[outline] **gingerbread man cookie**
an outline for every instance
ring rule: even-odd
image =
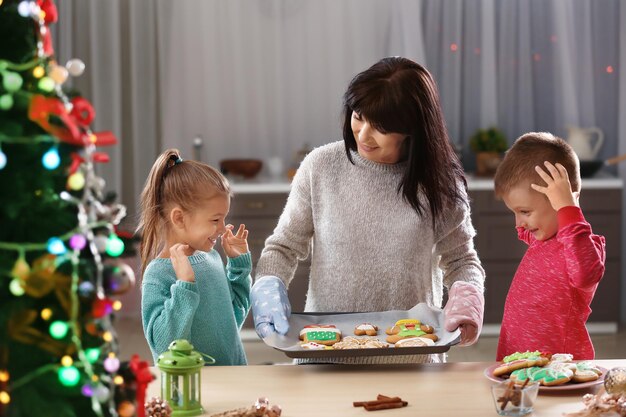
[[[395,343],[402,339],[417,337],[428,338],[435,342],[439,339],[434,333],[434,328],[431,326],[423,324],[418,320],[414,319],[403,319],[396,322],[395,325],[387,329],[386,332],[389,335],[386,340],[390,343]]]
[[[366,335],[371,336],[376,336],[378,333],[378,328],[377,326],[370,323],[363,323],[357,326],[356,326],[354,330],[354,334],[358,336]]]

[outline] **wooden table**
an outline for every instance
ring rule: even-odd
[[[494,362],[456,363],[415,365],[354,366],[338,365],[274,365],[270,366],[206,367],[202,369],[202,403],[207,415],[250,405],[260,396],[268,397],[271,404],[280,404],[283,410],[282,417],[416,416],[469,417],[497,416],[490,389],[493,383],[484,376],[483,371]],[[561,417],[562,413],[578,411],[584,408],[581,399],[586,392],[596,393],[598,386],[589,390],[564,391],[548,394],[540,393],[532,417]],[[373,401],[378,394],[398,396],[410,404],[404,408],[370,412],[352,406],[352,401]],[[619,366],[626,367],[626,359],[616,360],[595,360],[596,365],[609,369]],[[155,367],[153,371],[158,379],[149,385],[147,397],[160,396],[159,372]]]

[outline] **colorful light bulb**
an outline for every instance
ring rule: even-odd
[[[80,190],[84,187],[85,183],[85,178],[82,172],[76,172],[72,174],[71,174],[68,180],[67,184],[70,189],[76,191]]]
[[[80,234],[74,234],[70,239],[69,244],[72,249],[77,250],[82,250],[86,245],[87,240],[86,239],[84,235]]]
[[[64,254],[66,251],[65,245],[64,245],[62,240],[56,237],[53,237],[48,240],[47,245],[47,249],[51,254],[58,255]]]
[[[4,155],[4,153],[0,147],[0,169],[2,169],[6,166],[7,162],[7,158],[5,153]]]
[[[119,359],[116,357],[107,357],[104,361],[103,365],[105,370],[110,373],[114,373],[119,369],[120,363]]]
[[[90,397],[93,396],[94,390],[93,392],[93,387],[89,384],[84,384],[81,389],[81,393],[86,397]]]
[[[55,321],[49,326],[49,331],[52,337],[56,339],[60,339],[64,338],[67,334],[69,330],[69,327],[67,323],[62,321]]]
[[[111,233],[107,242],[106,251],[107,254],[113,257],[116,257],[122,254],[124,250],[124,243],[115,233]]]
[[[25,291],[20,280],[18,279],[12,279],[9,285],[9,289],[11,293],[15,296],[20,296],[24,295]]]
[[[67,367],[61,367],[58,372],[58,378],[62,385],[69,387],[76,386],[80,380],[80,374],[77,368],[73,366]]]
[[[95,363],[99,358],[100,354],[100,350],[97,348],[89,348],[85,350],[85,354],[89,363]]]
[[[55,84],[54,80],[48,77],[42,77],[39,81],[37,85],[39,89],[45,92],[50,92],[54,90]]]
[[[60,157],[56,146],[51,148],[43,155],[42,159],[42,163],[45,168],[49,170],[53,170],[59,167],[60,163]]]

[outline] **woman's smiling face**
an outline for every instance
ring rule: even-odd
[[[382,133],[374,128],[364,117],[353,111],[351,119],[351,126],[357,146],[359,155],[374,162],[386,164],[396,164],[406,156],[402,154],[403,144],[407,136],[400,133]]]

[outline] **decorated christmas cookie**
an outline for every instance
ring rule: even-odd
[[[418,337],[430,339],[435,343],[439,338],[434,334],[434,330],[432,326],[426,325],[415,319],[403,319],[396,322],[395,325],[387,329],[386,332],[389,335],[386,340],[390,343],[395,343],[403,339]]]
[[[516,384],[523,384],[527,378],[532,382],[537,382],[542,385],[547,386],[552,386],[565,384],[571,380],[574,372],[564,367],[559,368],[543,367],[531,367],[517,370],[511,373],[511,379],[515,381]]]
[[[519,369],[527,368],[537,366],[541,367],[547,365],[550,359],[551,354],[544,353],[537,351],[532,352],[526,351],[528,352],[517,352],[503,358],[503,363],[494,370],[492,375],[499,376],[509,374]]]
[[[355,327],[354,334],[358,336],[366,335],[371,336],[376,336],[378,333],[378,327],[375,325],[368,323],[363,323]]]
[[[341,340],[341,331],[333,325],[328,325],[319,324],[315,325],[306,325],[300,332],[300,338],[305,344],[311,342],[329,346],[333,345]]]
[[[414,337],[410,338],[402,339],[395,343],[395,348],[408,347],[421,347],[434,346],[435,342],[431,339],[422,337]]]

